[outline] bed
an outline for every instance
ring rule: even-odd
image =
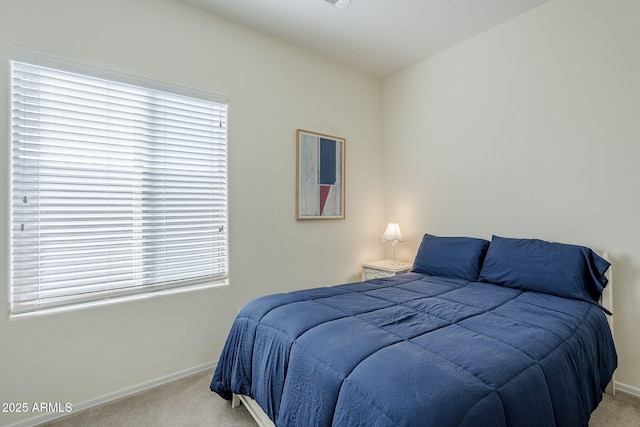
[[[441,237],[425,234],[410,272],[392,277],[260,297],[244,306],[234,321],[209,388],[227,400],[241,398],[261,425],[297,426],[586,426],[617,366],[617,357],[605,309],[598,303],[608,282],[609,262],[588,248],[534,239],[517,239],[493,236],[491,240],[463,237]]]

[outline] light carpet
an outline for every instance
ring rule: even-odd
[[[205,426],[244,427],[256,427],[255,423],[244,407],[232,409],[230,403],[208,390],[213,371],[204,371],[124,398],[66,416],[41,425],[48,427],[197,427]],[[615,396],[605,395],[599,406],[592,415],[589,427],[640,427],[640,398],[619,392]]]

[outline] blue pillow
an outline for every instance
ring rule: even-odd
[[[483,260],[489,246],[489,241],[483,239],[464,237],[441,237],[425,234],[417,253],[412,271],[437,276],[452,277],[464,279],[471,281],[477,281]]]
[[[611,264],[586,247],[552,242],[535,239],[516,239],[493,236],[478,280],[518,289],[540,292],[563,297],[593,302],[597,302],[608,281],[604,274]]]

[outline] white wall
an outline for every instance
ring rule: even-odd
[[[543,6],[386,79],[383,84],[383,140],[390,167],[385,169],[388,213],[400,222],[409,243],[400,246],[399,257],[411,259],[424,231],[442,235],[529,237],[586,245],[600,251],[609,251],[615,268],[615,332],[620,362],[616,377],[623,389],[640,394],[640,335],[637,331],[640,323],[640,214],[640,27],[637,23],[640,12],[638,0],[553,0]]]
[[[298,288],[334,284],[358,279],[360,262],[380,258],[384,250],[379,238],[385,224],[382,189],[381,82],[293,46],[252,31],[173,0],[1,0],[0,5],[0,53],[12,45],[103,68],[227,95],[229,99],[230,263],[231,286],[46,315],[10,318],[8,309],[8,134],[8,62],[0,64],[0,132],[4,140],[0,154],[0,174],[4,177],[0,189],[0,319],[0,402],[70,402],[76,405],[159,378],[216,361],[237,308],[255,296]],[[346,221],[295,221],[295,133],[296,127],[346,138]],[[0,425],[8,425],[39,414],[0,414]]]

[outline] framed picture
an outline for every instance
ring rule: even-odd
[[[333,136],[297,129],[296,134],[297,138],[296,209],[296,219],[345,219],[345,139]]]

